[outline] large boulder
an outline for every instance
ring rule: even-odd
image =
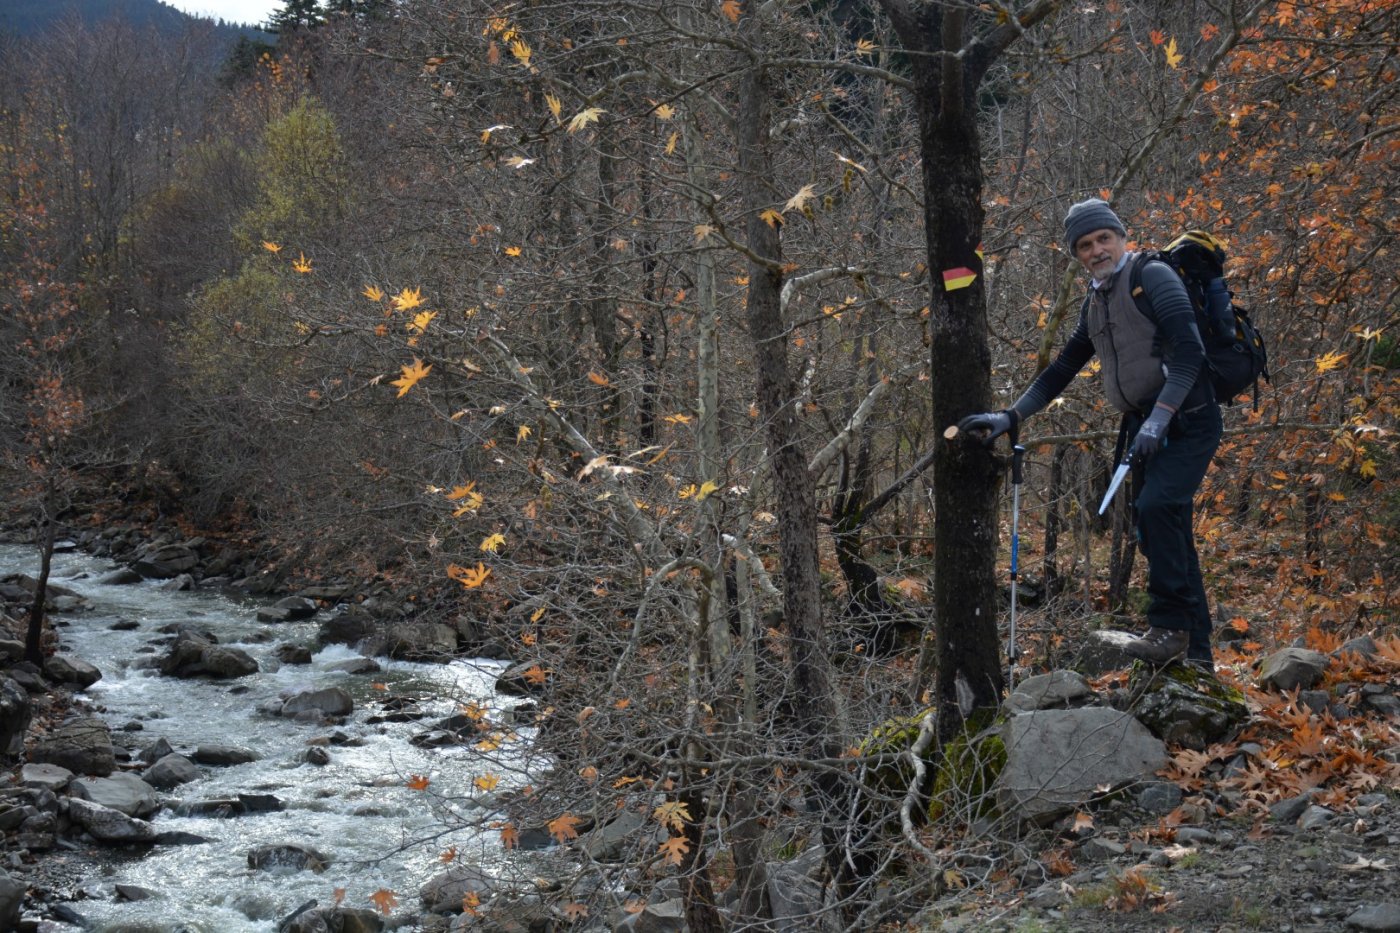
[[[474,894],[482,901],[488,900],[491,894],[499,888],[500,882],[483,870],[466,864],[453,867],[435,876],[420,887],[419,896],[423,909],[430,913],[461,913],[464,899]]]
[[[200,558],[194,549],[184,544],[167,544],[147,548],[142,551],[133,565],[133,569],[144,577],[150,578],[169,579],[191,571],[199,566]]]
[[[1073,669],[1088,676],[1092,676],[1129,667],[1135,660],[1126,650],[1126,645],[1135,640],[1138,636],[1126,631],[1104,629],[1089,632],[1074,659],[1072,665]]]
[[[162,674],[183,678],[206,676],[222,679],[231,679],[255,673],[259,670],[256,660],[241,649],[215,644],[213,640],[197,632],[182,631],[177,636],[166,655],[159,661],[158,668]]]
[[[261,845],[256,847],[248,853],[247,860],[248,868],[256,870],[300,871],[307,870],[317,873],[323,872],[330,864],[330,858],[312,847],[291,843]]]
[[[330,616],[320,623],[317,639],[317,648],[335,644],[341,644],[354,647],[369,639],[379,628],[381,624],[374,615],[359,606],[347,606],[340,612]]]
[[[292,717],[309,712],[318,713],[331,717],[339,717],[349,715],[354,709],[353,699],[347,690],[337,687],[330,687],[317,690],[299,692],[286,699],[282,705],[281,712],[283,716]]]
[[[142,775],[143,779],[154,788],[168,790],[199,778],[201,773],[198,767],[186,757],[173,753],[162,757],[148,767]]]
[[[1056,670],[1045,674],[1031,677],[1017,685],[1005,704],[1011,714],[1043,709],[1074,708],[1098,704],[1096,694],[1083,676],[1076,672],[1065,670]]]
[[[159,804],[154,788],[142,778],[126,772],[116,772],[107,777],[79,777],[72,780],[67,789],[71,796],[111,808],[129,816],[145,818],[157,811]]]
[[[94,838],[104,842],[125,843],[149,843],[155,840],[156,832],[150,823],[105,806],[78,798],[69,798],[69,815],[73,822],[85,830]]]
[[[1258,679],[1260,686],[1286,692],[1296,688],[1304,690],[1310,689],[1320,682],[1330,662],[1328,656],[1310,649],[1291,647],[1273,653],[1263,661]]]
[[[115,754],[109,728],[101,719],[87,717],[69,722],[45,739],[41,740],[30,752],[30,762],[57,764],[79,775],[107,776],[115,770]]]
[[[23,751],[24,739],[33,714],[29,694],[22,686],[10,677],[0,674],[0,756],[14,756]]]
[[[455,657],[458,649],[458,636],[455,628],[439,623],[398,622],[392,624],[368,640],[365,653],[372,655],[385,655],[393,659],[424,662],[445,661]]]
[[[44,662],[43,669],[46,676],[57,683],[67,684],[84,689],[100,680],[102,676],[101,671],[90,663],[66,654],[55,654]]]
[[[1093,707],[1078,709],[1032,711],[1010,718],[1001,729],[1007,760],[994,785],[1002,808],[1032,823],[1043,824],[1084,804],[1106,787],[1115,787],[1149,778],[1169,761],[1164,744],[1133,716],[1109,708]]]

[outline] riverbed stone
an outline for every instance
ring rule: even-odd
[[[103,585],[129,585],[141,582],[144,578],[135,569],[128,567],[123,567],[112,571],[98,578],[96,582]]]
[[[115,768],[115,752],[108,725],[99,718],[83,717],[65,724],[46,739],[39,742],[30,752],[30,761],[60,765],[77,774],[103,776],[111,774]]]
[[[318,647],[323,647],[333,644],[356,646],[374,634],[380,624],[374,615],[359,606],[346,606],[341,611],[320,622],[317,638]]]
[[[1344,921],[1348,929],[1363,931],[1363,933],[1400,933],[1400,903],[1392,902],[1382,902],[1363,905],[1347,915]]]
[[[330,671],[342,672],[354,675],[360,675],[378,673],[383,670],[382,665],[372,658],[364,657],[355,657],[325,664],[325,670]]]
[[[5,638],[0,638],[0,660],[14,662],[23,659],[24,655],[24,642],[15,639]]]
[[[146,818],[160,807],[154,788],[142,778],[126,772],[116,772],[107,777],[77,777],[70,782],[68,792],[71,796],[108,807],[129,816]]]
[[[197,779],[201,776],[201,772],[195,764],[182,755],[171,753],[159,759],[148,767],[143,774],[143,779],[154,788],[168,790]]]
[[[278,870],[323,872],[331,863],[331,858],[311,847],[293,843],[276,844],[260,845],[249,851],[247,858],[248,868],[256,870]]]
[[[166,544],[144,548],[132,566],[135,571],[147,578],[169,579],[196,569],[201,559],[195,550],[183,544]]]
[[[216,644],[210,637],[197,632],[185,630],[178,633],[168,652],[158,665],[160,672],[165,675],[186,678],[204,675],[222,679],[232,679],[255,673],[259,670],[257,663],[247,652],[240,649]]]
[[[11,677],[0,674],[0,754],[7,757],[18,755],[23,751],[25,736],[32,717],[32,705],[28,691]]]
[[[220,767],[247,763],[259,760],[262,756],[255,750],[241,746],[210,744],[198,746],[190,757],[195,762],[202,765]]]
[[[317,690],[299,692],[286,699],[282,705],[281,712],[283,716],[293,717],[306,712],[318,712],[328,716],[345,716],[350,714],[354,709],[353,699],[347,691],[339,687],[330,687]]]
[[[401,622],[390,626],[368,640],[365,651],[369,655],[384,655],[397,660],[424,662],[437,662],[449,660],[456,655],[458,647],[457,631],[446,624],[434,623]]]
[[[212,645],[204,651],[202,660],[205,674],[218,679],[234,679],[259,672],[259,666],[255,659],[242,649],[228,646]]]
[[[438,874],[422,885],[419,890],[419,897],[424,910],[430,913],[461,913],[463,899],[473,893],[483,900],[495,889],[498,883],[492,876],[480,869],[470,865],[459,865]]]
[[[69,815],[73,822],[83,828],[94,838],[104,842],[125,843],[146,843],[155,841],[156,832],[150,823],[103,805],[75,797],[69,799]]]
[[[44,674],[57,683],[73,685],[83,690],[99,681],[102,676],[101,671],[93,665],[81,659],[65,654],[60,653],[47,658],[43,666]]]
[[[1079,709],[1034,711],[1013,717],[1004,724],[1001,733],[1008,759],[995,785],[1002,807],[1030,822],[1043,825],[1091,799],[1103,785],[1116,786],[1148,779],[1168,762],[1165,745],[1133,716],[1108,708],[1092,707]]]
[[[17,930],[27,889],[27,884],[0,868],[0,929]]]
[[[20,784],[25,787],[46,790],[57,793],[67,786],[74,776],[71,770],[55,764],[30,762],[23,765],[20,772]]]
[[[329,908],[306,909],[282,921],[278,926],[279,933],[351,933],[381,933],[385,928],[383,919],[375,911],[355,908],[334,907]]]
[[[278,646],[275,653],[277,658],[281,663],[289,665],[304,665],[312,663],[313,654],[307,646],[290,644],[283,644]]]

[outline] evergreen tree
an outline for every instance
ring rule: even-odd
[[[313,29],[323,24],[325,11],[321,7],[320,0],[284,0],[283,7],[270,16],[266,29],[271,32],[280,36],[287,35],[303,30]]]

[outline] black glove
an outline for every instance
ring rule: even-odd
[[[998,437],[1010,431],[1015,422],[1016,416],[1011,410],[1005,410],[997,412],[983,413],[966,416],[957,423],[959,430],[965,432],[984,432],[982,441],[984,445],[990,445]]]
[[[1129,455],[1135,462],[1144,463],[1166,444],[1166,434],[1173,412],[1161,406],[1155,406],[1139,430],[1134,441]]]

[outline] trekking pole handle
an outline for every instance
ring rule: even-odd
[[[1019,444],[1019,425],[1013,416],[1013,422],[1009,432],[1009,436],[1012,452],[1012,482],[1016,487],[1023,483],[1023,460],[1026,448]]]

